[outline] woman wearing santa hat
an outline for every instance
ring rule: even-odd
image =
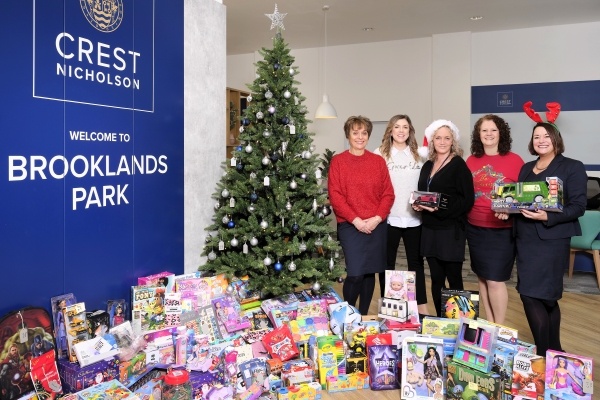
[[[462,269],[465,252],[467,215],[474,202],[474,192],[472,174],[462,158],[463,150],[459,143],[459,129],[449,120],[436,120],[425,129],[425,143],[428,147],[419,149],[419,153],[423,156],[427,155],[428,160],[421,170],[418,185],[418,191],[434,192],[446,195],[449,199],[445,208],[431,207],[413,204],[413,209],[422,212],[421,256],[426,257],[431,272],[431,291],[437,315],[441,317],[441,292],[447,278],[450,289],[463,290]]]

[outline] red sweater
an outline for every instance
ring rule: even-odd
[[[351,223],[357,217],[364,219],[379,216],[384,221],[387,217],[393,204],[395,197],[387,166],[383,158],[366,150],[362,156],[355,156],[346,151],[333,157],[329,168],[328,183],[329,197],[338,223],[345,222]]]
[[[508,183],[517,182],[520,170],[524,163],[521,157],[514,153],[510,152],[504,156],[498,155],[492,156],[484,155],[479,158],[471,156],[467,159],[466,163],[473,175],[475,198],[475,203],[468,215],[468,221],[473,225],[486,228],[506,228],[512,226],[512,220],[503,221],[494,217],[494,213],[491,209],[491,199],[490,195],[495,183]]]

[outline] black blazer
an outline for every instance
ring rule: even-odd
[[[563,193],[564,205],[563,212],[547,212],[548,217],[548,221],[540,221],[526,220],[520,215],[515,224],[518,232],[518,224],[526,222],[534,223],[539,236],[542,240],[553,239],[568,238],[581,235],[581,229],[578,218],[584,214],[587,201],[587,174],[583,163],[577,160],[567,158],[560,154],[552,160],[547,169],[541,172],[538,176],[539,181],[545,181],[546,177],[556,176],[562,180],[563,184]],[[521,169],[519,175],[519,182],[525,181],[527,176],[532,170],[537,160],[525,164]]]

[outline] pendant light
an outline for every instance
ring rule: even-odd
[[[323,6],[325,25],[325,37],[324,60],[324,90],[323,101],[316,110],[315,117],[320,119],[337,118],[337,113],[333,105],[329,102],[329,98],[326,92],[327,56],[327,12],[329,9],[329,5]]]

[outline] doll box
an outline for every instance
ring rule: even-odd
[[[117,400],[121,399],[134,400],[141,400],[138,396],[132,392],[119,382],[115,380],[103,382],[94,386],[92,386],[81,391],[78,394],[80,400]]]
[[[544,395],[544,387],[545,385],[544,378],[546,371],[546,358],[533,354],[520,352],[515,355],[513,365],[513,378],[511,391],[513,396],[522,396],[534,399]]]
[[[114,360],[103,360],[94,364],[89,365],[85,367],[81,367],[78,363],[72,363],[65,359],[57,360],[57,367],[64,391],[68,393],[76,392],[94,385],[101,382],[116,379],[118,379],[119,375],[118,361]]]
[[[448,376],[447,399],[500,399],[503,391],[503,384],[498,374],[480,372],[451,361],[448,364]]]
[[[554,351],[549,349],[546,353],[546,365],[544,398],[548,400],[556,399],[575,400],[591,400],[593,392],[593,359],[587,357]]]
[[[402,345],[401,360],[402,365],[401,378],[401,399],[435,399],[436,397],[443,396],[443,391],[445,387],[443,376],[443,363],[445,358],[443,338],[416,337],[405,338]]]
[[[563,191],[563,183],[561,179],[557,177],[547,177],[545,181],[508,183],[504,184],[495,184],[492,193],[491,209],[496,212],[515,213],[520,213],[521,210],[528,210],[535,211],[540,210],[556,212],[562,212],[564,206]]]

